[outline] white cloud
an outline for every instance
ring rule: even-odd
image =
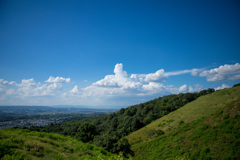
[[[115,65],[114,72],[116,76],[122,77],[126,77],[127,76],[127,72],[125,71],[123,71],[123,67],[122,63],[119,63]]]
[[[194,85],[196,87],[194,88],[191,86],[189,86],[188,92],[198,92],[204,89],[204,87],[198,84]]]
[[[167,81],[167,77],[170,76],[179,75],[183,74],[190,73],[193,75],[197,75],[197,73],[201,70],[199,69],[185,70],[181,71],[171,72],[165,72],[163,68],[159,70],[154,73],[144,74],[133,74],[129,77],[126,71],[123,70],[123,66],[122,63],[119,63],[115,65],[114,71],[115,75],[107,75],[102,79],[92,84],[88,89],[94,90],[93,89],[94,87],[97,91],[96,87],[108,88],[110,94],[111,93],[112,93],[113,88],[118,88],[119,92],[121,90],[129,91],[127,92],[133,91],[144,92],[152,90],[159,90],[159,89],[163,90],[162,84],[160,83]],[[186,90],[183,86],[180,90],[181,91]],[[167,91],[167,88],[163,89]],[[169,90],[173,91],[172,88]]]
[[[230,65],[226,64],[221,66],[220,67],[209,70],[202,71],[200,74],[201,77],[207,77],[207,81],[223,81],[232,80],[236,80],[240,79],[240,64],[238,63],[234,64],[236,65]]]
[[[11,88],[12,87],[14,87],[18,84],[14,81],[12,81],[10,82],[3,79],[0,79],[0,93],[2,96],[1,95],[2,98],[0,99],[5,99],[5,95],[3,94],[10,95],[13,93],[13,92]]]
[[[40,82],[36,83],[32,77],[31,79],[23,80],[22,81],[21,85],[20,83],[19,86],[18,93],[22,96],[41,96],[54,95],[55,90],[56,91],[60,91],[62,89],[62,85],[59,83],[54,83],[49,85],[45,84],[41,84]]]
[[[16,85],[16,82],[14,81],[9,82],[4,80],[5,79],[0,79],[0,87],[14,86]]]
[[[4,94],[1,95],[19,97],[30,100],[29,98],[34,99],[38,99],[39,102],[42,97],[51,96],[51,99],[56,99],[58,98],[67,102],[82,104],[87,102],[91,104],[105,104],[114,99],[139,99],[139,97],[153,97],[170,94],[176,94],[180,92],[188,92],[187,85],[184,85],[178,88],[171,85],[164,85],[163,82],[166,82],[168,77],[178,75],[196,72],[200,72],[197,69],[193,70],[187,70],[172,72],[165,72],[164,69],[160,69],[154,73],[144,74],[134,74],[128,75],[126,71],[123,70],[123,63],[119,63],[114,66],[113,74],[107,75],[102,79],[84,88],[79,88],[76,84],[69,92],[62,92],[64,83],[70,83],[71,78],[55,77],[50,76],[44,83],[36,82],[33,78],[29,79],[23,79],[18,85],[15,81],[10,82],[0,79],[0,92]],[[48,100],[45,97],[45,103]],[[85,84],[88,81],[84,81]],[[48,101],[50,101],[49,97]]]
[[[44,81],[46,82],[55,83],[70,83],[71,79],[70,81],[70,78],[56,77],[57,78],[50,76],[48,80]]]
[[[18,87],[17,93],[22,96],[43,96],[48,94],[47,89],[47,85],[45,84],[42,85],[41,83],[36,83],[33,78],[29,79],[23,79],[21,84],[18,84],[19,88]]]
[[[183,70],[181,71],[169,72],[165,73],[165,76],[168,76],[166,77],[171,76],[180,75],[184,74],[191,73],[191,70]]]
[[[191,72],[192,77],[193,76],[197,76],[200,71],[201,73],[202,69],[192,69]]]
[[[47,84],[42,84],[39,82],[35,82],[33,78],[29,79],[23,79],[18,85],[16,82],[12,81],[11,82],[5,81],[2,79],[0,79],[0,91],[2,95],[10,96],[27,97],[40,96],[55,95],[56,90],[57,91],[61,91],[62,87],[63,86],[59,83],[54,83],[49,85]]]
[[[192,69],[190,70],[183,70],[171,72],[166,72],[165,75],[166,77],[170,76],[174,76],[179,75],[190,73],[191,75],[195,76],[201,71],[203,70],[201,69]]]
[[[59,91],[62,89],[62,85],[57,83],[53,83],[53,84],[47,86],[47,90],[48,92]]]
[[[119,87],[122,83],[121,79],[120,78],[116,78],[116,76],[114,75],[109,75],[105,76],[105,78],[94,83],[93,84],[93,85],[101,87]]]
[[[104,78],[104,79],[98,81],[92,84],[92,86],[101,87],[110,88],[114,88],[131,89],[136,89],[140,87],[142,85],[141,82],[137,82],[137,80],[133,78],[127,76],[127,72],[123,70],[123,65],[120,63],[115,65],[114,72],[116,74],[112,75],[106,75]]]
[[[80,93],[77,85],[75,85],[73,89],[68,92],[75,94],[79,94]]]
[[[156,73],[144,74],[139,74],[141,75],[133,74],[132,73],[131,78],[139,78],[140,81],[151,82],[165,82],[167,81],[167,77],[172,76],[180,75],[189,73],[194,76],[196,76],[201,70],[202,72],[202,69],[198,69],[184,70],[177,71],[171,72],[165,72],[164,69],[161,69],[155,72]]]
[[[216,88],[215,87],[216,92],[217,90],[221,90],[226,88],[230,88],[230,86],[225,84],[221,84],[223,85]]]
[[[150,82],[149,84],[143,85],[143,89],[145,90],[149,90],[162,89],[164,88],[163,84],[158,83],[154,82]]]
[[[189,92],[194,92],[194,88],[191,86],[189,86]]]
[[[16,94],[16,91],[13,89],[9,89],[6,91],[6,95],[12,95]]]
[[[164,71],[164,69],[161,69],[159,70],[154,73],[147,74],[144,80],[144,81],[149,82],[165,82],[166,81],[166,77],[167,77]]]
[[[123,63],[119,63],[114,66],[113,74],[107,75],[102,79],[99,80],[84,88],[82,88],[76,85],[70,89],[64,90],[63,86],[71,82],[71,78],[55,77],[50,76],[45,82],[36,82],[33,78],[29,79],[23,79],[19,84],[14,81],[10,82],[0,79],[0,92],[1,98],[6,100],[7,97],[16,97],[28,101],[29,103],[35,100],[39,102],[44,101],[44,103],[52,102],[58,103],[62,102],[81,105],[96,105],[116,104],[120,105],[134,102],[137,103],[141,102],[160,96],[171,94],[177,94],[183,92],[197,92],[205,88],[201,85],[189,86],[183,83],[182,85],[178,86],[168,85],[164,84],[170,76],[175,76],[185,74],[190,74],[193,76],[207,77],[208,81],[223,80],[231,80],[240,79],[240,73],[239,64],[231,65],[226,65],[210,70],[195,69],[175,71],[173,72],[167,72],[163,69],[158,69],[155,73],[141,74],[128,74],[123,68]],[[81,81],[86,85],[91,82],[86,81]],[[222,85],[221,88],[225,88],[230,86]],[[10,99],[14,102],[14,98]],[[51,99],[46,97],[51,96]]]
[[[185,92],[189,89],[188,88],[186,84],[184,85],[183,85],[179,88],[179,92]]]
[[[146,74],[132,74],[128,76],[127,72],[123,70],[123,63],[117,63],[113,71],[115,73],[112,75],[107,75],[102,79],[85,88],[78,88],[78,86],[74,86],[68,93],[64,94],[64,97],[68,97],[75,96],[81,99],[92,99],[93,102],[96,99],[106,99],[116,97],[138,97],[149,96],[153,95],[158,96],[170,94],[176,94],[182,92],[186,92],[189,90],[186,84],[179,87],[175,87],[172,85],[165,86],[162,82],[166,81],[168,76],[178,75],[195,72],[199,71],[196,69],[192,70],[188,70],[173,72],[164,72],[163,68],[154,73]]]

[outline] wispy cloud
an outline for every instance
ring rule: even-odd
[[[165,76],[169,77],[167,76],[174,76],[178,75],[187,74],[189,73],[194,76],[197,76],[199,72],[200,72],[204,69],[192,69],[190,70],[183,70],[171,72],[167,72],[166,71]]]

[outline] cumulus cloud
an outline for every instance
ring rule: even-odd
[[[223,81],[232,80],[236,80],[240,79],[240,64],[238,63],[237,63],[233,65],[224,64],[226,65],[221,65],[220,67],[209,70],[202,71],[200,74],[201,77],[207,77],[207,81]]]
[[[80,92],[77,85],[75,85],[73,89],[68,92],[75,94],[79,94]]]
[[[54,95],[54,92],[62,89],[62,85],[59,83],[54,83],[49,85],[45,84],[41,84],[40,82],[35,82],[33,78],[29,79],[23,79],[21,84],[18,84],[19,88],[18,89],[18,94],[22,96],[41,96]]]
[[[10,82],[3,79],[0,79],[0,87],[14,86],[17,84],[15,83],[17,82],[13,81]]]
[[[198,84],[194,85],[194,89],[192,86],[189,86],[188,92],[198,92],[204,89],[204,87]]]
[[[50,77],[48,82],[54,82],[51,84],[49,84],[37,82],[32,78],[28,79],[23,79],[22,78],[21,83],[17,83],[14,81],[9,82],[5,80],[1,79],[0,80],[0,89],[1,95],[5,96],[4,97],[8,96],[21,97],[27,97],[46,96],[54,96],[57,92],[62,90],[62,83],[66,82],[66,83],[70,81],[70,79],[66,79],[58,78]]]
[[[115,65],[114,72],[116,76],[122,77],[126,77],[127,76],[127,72],[125,71],[123,71],[123,64],[121,63],[119,63]]]
[[[189,87],[189,92],[194,92],[194,90],[192,86]]]
[[[161,69],[155,72],[156,73],[142,74],[131,74],[131,76],[128,76],[127,72],[123,70],[123,64],[121,63],[119,63],[115,65],[114,72],[116,74],[112,75],[107,75],[102,79],[92,84],[99,87],[119,88],[132,89],[141,89],[139,88],[145,89],[146,84],[144,83],[152,83],[149,85],[155,84],[150,82],[154,82],[159,83],[166,82],[168,77],[170,76],[174,76],[179,75],[190,73],[190,74],[195,76],[201,71],[203,71],[201,69],[197,69],[185,70],[173,72],[165,72],[164,69]]]
[[[149,82],[165,82],[166,81],[166,77],[167,77],[164,71],[164,69],[161,69],[159,70],[154,73],[147,74],[144,80],[144,81]]]
[[[153,90],[158,89],[159,90],[164,88],[164,85],[159,83],[153,82],[151,82],[148,84],[143,85],[143,89],[146,90]]]
[[[188,88],[186,84],[184,85],[183,85],[179,88],[179,92],[185,92],[189,89]]]
[[[70,83],[71,79],[70,81],[70,78],[56,77],[57,78],[50,76],[48,80],[44,81],[46,82],[53,83]]]
[[[112,75],[106,75],[104,78],[104,79],[98,81],[92,84],[92,86],[102,87],[109,88],[114,88],[131,89],[135,89],[142,85],[141,82],[139,82],[135,79],[127,76],[127,72],[123,70],[123,66],[122,63],[119,63],[115,65],[114,72],[116,74]]]
[[[230,88],[230,86],[225,84],[221,84],[223,85],[216,88],[215,87],[216,92],[217,90],[221,90],[226,88]]]
[[[1,97],[0,99],[3,99],[1,100],[5,99],[6,95],[13,95],[15,93],[14,89],[11,88],[14,87],[18,84],[14,81],[10,81],[10,82],[3,79],[0,79],[0,93]]]
[[[84,88],[78,88],[78,86],[75,86],[68,92],[69,96],[76,96],[79,98],[89,98],[93,97],[96,99],[105,99],[115,97],[128,97],[149,96],[154,95],[158,96],[170,94],[176,94],[182,92],[187,92],[191,89],[192,91],[197,89],[192,89],[185,84],[179,87],[175,87],[172,85],[165,85],[162,83],[167,81],[167,77],[177,75],[185,74],[187,73],[194,74],[199,71],[198,69],[178,71],[176,72],[165,72],[163,68],[159,70],[154,73],[144,74],[131,74],[130,77],[123,68],[123,63],[119,63],[115,65],[112,75],[107,75],[102,79],[98,81],[93,83],[89,86]],[[64,96],[67,97],[66,93]]]

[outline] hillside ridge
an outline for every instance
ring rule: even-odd
[[[127,136],[127,139],[131,142],[129,143],[134,143],[134,141],[144,140],[147,136],[147,131],[150,129],[156,129],[156,130],[160,129],[164,131],[165,133],[170,128],[175,126],[181,121],[188,123],[201,117],[206,116],[210,114],[212,114],[219,109],[223,108],[226,104],[230,102],[235,100],[239,100],[240,102],[240,87],[235,87],[227,89],[226,89],[215,92],[211,94],[206,95],[199,97],[195,100],[186,104],[186,105],[172,112],[167,115],[160,118],[156,120],[144,127],[134,132]]]
[[[132,149],[135,155],[133,159],[176,159],[218,159],[240,159],[240,87],[234,87],[229,89],[225,89],[205,96],[203,96],[179,109],[151,123],[145,127],[134,132],[126,137],[132,145],[131,149]]]

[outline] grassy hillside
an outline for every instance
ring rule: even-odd
[[[73,138],[52,133],[35,132],[27,130],[9,128],[7,129],[0,130],[0,158],[5,160],[22,159],[20,160],[29,159],[45,159],[52,160],[54,159],[59,160],[63,160],[67,159],[69,160],[82,159],[86,160],[87,159],[111,160],[112,159],[124,159],[117,155],[112,154],[99,147],[90,144],[84,143]]]
[[[234,87],[234,88],[222,90],[209,95],[203,96],[179,109],[153,122],[147,126],[133,133],[127,137],[133,145],[132,148],[135,154],[134,159],[169,159],[179,157],[183,157],[187,159],[240,159],[240,87]]]
[[[177,110],[172,112],[165,116],[134,132],[128,136],[127,137],[127,138],[131,144],[135,143],[135,142],[147,139],[149,130],[162,130],[167,133],[167,131],[176,127],[182,121],[186,123],[189,123],[201,117],[210,115],[214,113],[218,110],[223,108],[227,104],[230,102],[235,101],[240,101],[240,87],[233,87],[233,88],[221,90],[211,94],[199,97],[198,99],[187,104],[183,107]]]

